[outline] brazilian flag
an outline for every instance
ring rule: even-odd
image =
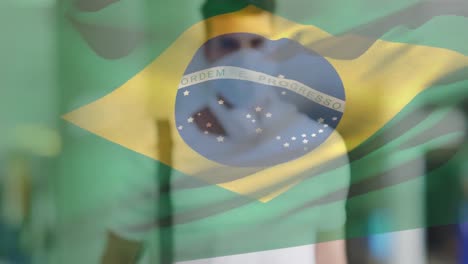
[[[463,2],[422,1],[414,0],[377,1],[363,0],[348,2],[336,0],[218,1],[69,0],[61,2],[57,11],[60,84],[63,103],[61,114],[65,144],[57,181],[61,242],[57,250],[65,256],[89,249],[95,256],[100,255],[106,232],[110,230],[131,241],[146,241],[145,253],[152,251],[153,263],[199,259],[285,248],[401,230],[456,223],[465,220],[457,214],[463,198],[454,196],[452,187],[439,183],[458,179],[466,153],[466,118],[468,63],[468,35],[464,32],[468,24],[468,5]],[[317,106],[305,116],[314,122],[298,126],[301,130],[270,136],[277,145],[253,150],[253,154],[236,157],[229,154],[237,145],[229,145],[229,135],[218,130],[228,130],[229,123],[219,127],[213,122],[202,123],[210,139],[193,139],[190,131],[206,112],[184,112],[193,104],[202,83],[228,84],[240,81],[273,86],[276,96],[290,95],[297,109],[311,105]],[[280,71],[269,68],[273,63],[243,68],[235,62],[207,67],[197,61],[209,43],[234,34],[257,36],[274,48],[266,56],[279,65]],[[254,115],[261,115],[265,119],[279,117],[280,126],[287,121],[287,106],[266,112],[264,104],[244,113],[248,122],[255,123]],[[387,216],[380,226],[370,226],[366,220],[377,213]],[[230,104],[230,96],[214,101],[215,106]],[[267,134],[262,127],[253,126],[252,134]],[[302,63],[280,68],[296,57]],[[283,157],[277,153],[289,149]]]

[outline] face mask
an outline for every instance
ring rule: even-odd
[[[245,80],[222,79],[208,82],[209,89],[212,93],[233,105],[231,109],[219,106],[215,100],[211,100],[210,107],[217,117],[228,134],[231,140],[242,142],[249,142],[249,139],[258,139],[257,133],[255,129],[256,126],[261,126],[262,118],[255,110],[258,106],[267,107],[273,102],[277,100],[275,91],[267,85],[257,83]],[[210,65],[210,67],[227,66],[236,67],[274,76],[277,76],[277,64],[265,58],[265,54],[255,50],[250,49],[240,51],[226,56]]]
[[[269,89],[264,85],[244,80],[236,80],[224,79],[222,80],[218,80],[209,84],[211,89],[218,95],[226,99],[235,108],[248,108],[255,107],[255,105],[261,103],[263,94],[265,94],[265,89]],[[211,67],[224,66],[230,66],[242,68],[270,75],[276,76],[278,71],[277,64],[267,59],[264,53],[251,49],[246,49],[230,54],[211,64]]]

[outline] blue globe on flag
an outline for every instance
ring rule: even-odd
[[[187,144],[198,153],[208,159],[226,165],[240,167],[267,167],[297,159],[312,151],[326,141],[338,125],[345,109],[345,94],[343,84],[335,69],[325,58],[296,42],[288,39],[271,40],[263,37],[264,44],[261,49],[239,49],[215,60],[207,60],[206,50],[211,46],[210,42],[237,35],[253,35],[246,33],[236,33],[216,37],[208,41],[197,51],[181,79],[176,100],[176,125],[180,135]]]

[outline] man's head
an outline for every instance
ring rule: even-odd
[[[206,34],[209,39],[221,35],[221,32],[244,32],[255,29],[254,31],[267,35],[271,32],[273,27],[271,14],[275,9],[275,0],[227,0],[223,1],[215,0],[207,0],[202,8],[202,13],[205,20],[210,18],[216,15],[236,11],[251,5],[257,6],[248,9],[241,13],[229,16],[218,17],[206,22]],[[244,49],[261,49],[264,45],[264,38],[260,36],[252,34],[227,34],[213,39],[205,45],[205,53],[208,60],[213,62],[231,53]]]

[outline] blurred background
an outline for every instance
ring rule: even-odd
[[[93,215],[113,199],[113,195],[124,188],[124,182],[112,181],[107,177],[97,178],[89,173],[91,168],[78,169],[74,175],[64,175],[61,168],[73,165],[63,158],[64,153],[76,157],[83,155],[94,157],[99,161],[101,154],[83,146],[71,146],[66,140],[72,137],[88,137],[85,133],[77,135],[59,117],[68,109],[79,103],[71,102],[62,95],[60,71],[64,65],[60,58],[61,40],[57,15],[60,11],[58,0],[1,0],[0,5],[0,73],[0,260],[0,264],[57,263],[96,263],[104,242],[104,227],[107,220],[104,212],[92,219]],[[433,264],[468,263],[468,224],[462,224],[468,213],[468,147],[466,137],[460,144],[456,161],[451,163],[444,177],[422,177],[412,180],[413,188],[405,195],[376,196],[384,199],[369,199],[358,208],[354,205],[348,226],[349,238],[347,244],[349,261],[353,264]],[[428,150],[420,154],[419,165],[407,169],[423,172],[445,161],[444,150],[435,152]],[[458,105],[457,113],[446,121],[447,126],[457,126],[468,123],[468,102]],[[407,215],[416,228],[389,233],[384,231],[401,219],[391,218],[395,215]],[[411,203],[412,212],[398,212],[400,203]],[[440,218],[439,224],[426,228],[420,228],[427,220]],[[87,67],[79,64],[78,57],[68,61],[74,65],[68,67]],[[195,17],[198,13],[186,11],[180,17]],[[75,92],[86,100],[88,91],[84,90]],[[185,10],[197,9],[202,1],[193,1],[193,7]],[[457,224],[443,219],[461,219]],[[359,233],[376,234],[360,238]],[[170,31],[170,25],[165,25],[161,30]],[[451,149],[446,149],[446,155],[451,155]]]

